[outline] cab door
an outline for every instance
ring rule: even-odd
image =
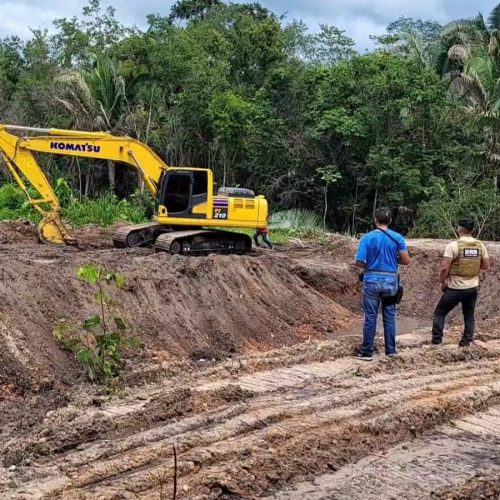
[[[208,181],[207,172],[203,170],[175,169],[171,169],[166,172],[162,180],[158,202],[159,206],[159,214],[174,218],[186,218],[205,219],[207,215]]]

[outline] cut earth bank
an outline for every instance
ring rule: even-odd
[[[440,351],[428,351],[428,324],[440,293],[436,278],[445,241],[417,240],[411,241],[412,264],[402,272],[407,296],[398,313],[402,316],[401,357],[391,365],[382,360],[368,367],[349,357],[359,340],[360,290],[352,259],[357,241],[337,236],[323,245],[295,242],[272,252],[259,251],[245,257],[225,256],[186,258],[153,253],[149,250],[115,250],[105,230],[89,227],[78,231],[81,249],[39,246],[32,226],[17,222],[0,225],[0,411],[3,467],[0,471],[0,491],[5,498],[96,498],[158,498],[159,471],[170,471],[173,442],[179,450],[179,498],[248,497],[262,495],[335,469],[432,431],[445,424],[499,403],[499,270],[497,266],[484,278],[478,309],[478,346],[464,352],[449,344]],[[56,344],[51,332],[61,319],[80,320],[97,310],[91,288],[75,278],[77,267],[92,262],[125,275],[126,286],[115,293],[117,315],[123,317],[132,335],[140,337],[142,348],[128,360],[118,393],[103,396],[86,383],[76,362]],[[460,320],[458,310],[447,342],[457,342]],[[500,244],[488,244],[495,263],[500,255]],[[467,481],[460,475],[456,488]],[[173,487],[169,478],[164,488]]]

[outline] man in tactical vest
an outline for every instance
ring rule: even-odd
[[[459,239],[448,244],[445,249],[442,267],[439,278],[442,285],[443,294],[436,308],[434,315],[432,333],[432,344],[437,345],[442,344],[444,324],[447,314],[461,302],[465,326],[463,336],[458,345],[465,348],[473,341],[475,307],[478,294],[480,270],[488,270],[490,266],[488,253],[484,244],[472,237],[475,225],[473,219],[461,219],[459,223]]]

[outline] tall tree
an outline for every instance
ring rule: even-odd
[[[213,7],[222,4],[222,0],[177,0],[171,8],[169,19],[172,21],[177,20],[186,20],[186,21],[199,19],[203,19]]]
[[[103,54],[95,56],[90,70],[72,70],[64,72],[57,77],[56,84],[57,100],[70,115],[76,128],[84,130],[104,130],[116,133],[125,115],[130,112],[129,104],[134,95],[138,82],[142,80],[146,74],[143,68],[127,67],[120,62]],[[112,161],[108,161],[108,176],[110,189],[115,190],[115,166]]]
[[[498,186],[498,180],[500,161],[500,3],[493,10],[486,20],[481,13],[474,18],[451,23],[442,33],[442,59],[441,70],[451,78],[451,88],[465,111],[469,113],[474,123],[483,131],[487,147],[487,157],[496,190]]]

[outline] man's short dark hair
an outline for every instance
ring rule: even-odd
[[[473,232],[475,228],[475,223],[474,219],[470,218],[459,219],[459,226],[467,231]]]
[[[375,220],[379,223],[389,225],[392,220],[392,213],[389,207],[380,207],[375,210],[374,215]]]

